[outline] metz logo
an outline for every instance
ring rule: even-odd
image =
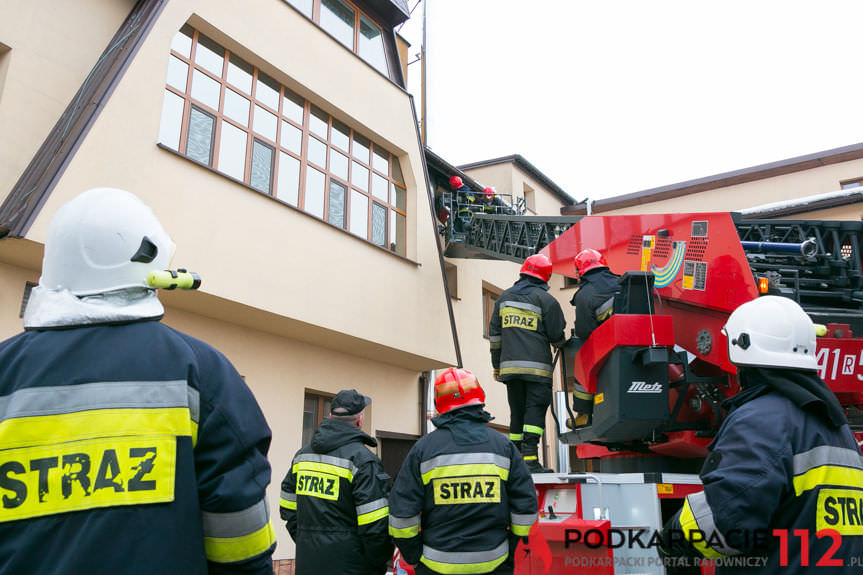
[[[633,381],[626,393],[661,393],[663,388],[662,384],[658,382],[651,384],[649,384],[643,381]]]

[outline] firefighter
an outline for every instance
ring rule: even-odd
[[[612,314],[612,299],[618,287],[619,276],[611,272],[603,255],[597,250],[588,248],[581,251],[574,257],[574,266],[579,286],[570,302],[575,308],[575,337],[571,343],[575,353],[595,329]],[[578,412],[575,422],[575,426],[588,425],[593,409],[593,394],[588,393],[580,383],[574,381],[573,400],[574,411]]]
[[[459,232],[464,231],[465,227],[470,223],[474,212],[482,210],[482,208],[475,192],[468,186],[464,184],[462,179],[458,176],[452,176],[448,182],[455,195],[456,201],[456,216],[455,229]]]
[[[99,187],[85,192],[60,207],[48,227],[41,278],[31,293],[24,316],[25,332],[0,343],[0,486],[4,495],[0,518],[0,570],[1,574],[44,573],[75,575],[85,573],[162,574],[271,574],[275,539],[264,494],[271,477],[267,454],[272,434],[254,397],[230,362],[213,347],[160,323],[164,309],[146,277],[169,266],[175,246],[151,210],[131,192]]]
[[[550,345],[558,347],[564,343],[565,320],[560,304],[548,292],[548,281],[552,273],[552,263],[544,254],[536,254],[526,259],[520,270],[520,278],[496,299],[490,324],[490,350],[495,379],[506,384],[510,416],[510,438],[520,450],[530,471],[534,473],[550,472],[538,463],[538,445],[544,431],[546,414],[552,398],[553,363]]]
[[[860,514],[863,507],[863,459],[839,401],[817,374],[815,327],[798,303],[780,296],[763,296],[737,307],[724,326],[730,361],[737,366],[741,391],[722,405],[729,412],[712,444],[700,474],[704,491],[688,495],[681,510],[670,519],[663,530],[662,549],[667,555],[717,558],[737,555],[765,557],[762,573],[848,573],[854,570],[850,559],[863,557],[863,534]],[[717,573],[751,572],[744,568],[718,567]]]
[[[500,200],[496,194],[494,188],[490,187],[485,187],[482,192],[482,212],[492,214],[499,212],[502,205]]]
[[[384,575],[387,571],[387,562],[393,557],[393,545],[388,534],[388,496],[390,476],[384,472],[380,460],[365,446],[376,447],[377,441],[362,431],[365,409],[371,400],[352,389],[340,391],[331,402],[330,415],[317,428],[309,446],[302,447],[293,458],[292,466],[282,483],[280,514],[296,544],[295,575],[339,574],[344,575]]]
[[[465,369],[449,368],[437,376],[434,387],[435,406],[440,415],[432,420],[437,429],[419,440],[409,452],[396,478],[390,500],[389,530],[405,561],[415,566],[417,575],[436,574],[477,574],[481,573],[512,574],[514,551],[519,540],[527,537],[530,528],[537,518],[537,497],[531,478],[523,460],[511,442],[485,424],[492,418],[484,409],[485,394],[475,376]]]

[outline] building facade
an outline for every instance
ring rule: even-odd
[[[93,186],[130,190],[151,206],[178,247],[172,264],[200,273],[204,283],[198,292],[162,292],[166,323],[216,346],[235,364],[261,405],[274,434],[270,454],[274,475],[268,492],[272,516],[278,518],[279,485],[294,455],[326,412],[329,400],[340,388],[355,388],[373,398],[365,431],[380,439],[379,453],[391,472],[400,462],[405,446],[421,434],[425,415],[423,387],[430,371],[459,363],[459,351],[412,100],[404,88],[403,49],[394,30],[409,14],[404,0],[224,0],[84,0],[75,3],[40,0],[0,5],[0,227],[0,338],[21,331],[21,312],[28,286],[38,281],[47,226],[60,205]],[[275,558],[293,557],[293,545],[282,523],[275,521],[279,543]]]

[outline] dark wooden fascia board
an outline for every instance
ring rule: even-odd
[[[437,249],[441,276],[444,290],[456,357],[457,367],[463,367],[463,361],[458,334],[446,272],[446,263],[443,249],[439,240],[436,218],[434,191],[431,180],[427,158],[429,150],[422,143],[418,119],[413,95],[409,95],[417,141],[419,149],[425,151],[421,156],[424,177],[427,188],[427,197],[434,238],[434,243]],[[442,161],[439,156],[433,155],[436,160]]]
[[[424,149],[424,155],[428,167],[437,174],[442,175],[447,181],[454,175],[462,178],[464,184],[477,192],[481,192],[484,188],[482,184],[457,167],[451,164],[435,153],[426,146]]]
[[[0,207],[0,223],[8,228],[10,237],[24,237],[59,179],[105,104],[163,8],[168,0],[139,0],[135,5],[95,64],[83,83],[30,162]]]

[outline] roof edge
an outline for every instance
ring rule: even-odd
[[[591,213],[597,213],[641,205],[730,186],[751,182],[819,167],[863,158],[863,142],[850,145],[727,172],[608,198],[593,200]],[[561,212],[568,215],[578,215],[587,213],[587,200],[566,208]]]
[[[564,203],[569,204],[575,199],[520,154],[514,154],[512,155],[465,164],[458,166],[462,171],[507,163],[513,163],[539,181]]]

